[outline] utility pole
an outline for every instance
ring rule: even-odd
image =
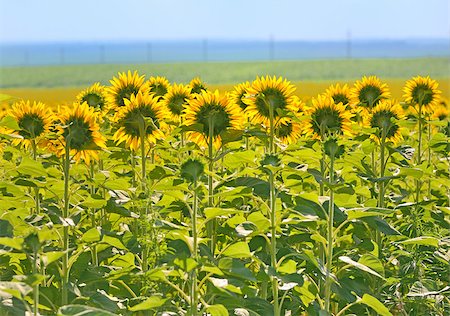
[[[105,63],[105,48],[103,44],[101,44],[100,47],[100,63],[103,64]]]
[[[269,60],[272,61],[274,60],[275,54],[275,42],[273,34],[271,34],[269,38]]]
[[[147,44],[147,63],[151,63],[153,58],[152,53],[152,43],[150,42],[148,43]]]
[[[352,34],[350,30],[348,30],[347,33],[346,50],[346,55],[347,59],[351,59],[352,57]]]
[[[208,41],[209,40],[205,39],[204,38],[202,47],[203,53],[203,61],[206,62],[208,61]]]

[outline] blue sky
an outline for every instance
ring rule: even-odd
[[[276,0],[157,0],[9,0],[0,0],[0,43],[17,42],[45,42],[147,40],[172,39],[267,39],[271,35],[278,40],[338,40],[345,39],[350,29],[353,39],[450,38],[450,15],[449,0]]]

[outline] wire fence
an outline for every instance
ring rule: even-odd
[[[0,66],[64,65],[79,64],[110,64],[196,62],[227,61],[288,60],[350,58],[393,58],[416,57],[450,56],[450,44],[448,40],[436,40],[372,41],[352,41],[350,33],[345,41],[312,42],[298,41],[277,41],[272,37],[265,41],[225,41],[204,39],[196,41],[163,41],[116,43],[65,43],[0,45]]]

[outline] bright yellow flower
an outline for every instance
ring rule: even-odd
[[[396,121],[404,119],[405,117],[403,110],[401,106],[396,100],[387,99],[379,102],[372,110],[364,119],[366,126],[376,129],[376,131],[370,137],[379,143],[381,141],[383,130],[384,130],[386,141],[390,141],[396,144],[400,142],[403,139],[400,126],[398,125]]]
[[[164,77],[156,76],[158,77],[151,77],[148,82],[149,92],[151,95],[152,93],[156,96],[160,98],[164,97],[168,91],[170,87],[170,84],[168,80]]]
[[[346,107],[348,103],[349,104],[351,97],[351,93],[350,89],[346,83],[342,86],[338,83],[339,84],[332,85],[328,88],[326,89],[325,94],[331,97],[333,100],[335,104],[342,103]]]
[[[275,137],[281,141],[281,143],[288,145],[296,143],[302,134],[302,127],[300,123],[288,117],[280,118],[275,127],[274,131]]]
[[[58,114],[59,123],[56,128],[60,137],[54,144],[50,144],[49,148],[53,148],[58,156],[64,156],[66,146],[68,146],[70,155],[78,162],[82,160],[89,164],[91,160],[98,160],[98,151],[106,147],[106,138],[99,132],[100,128],[97,119],[97,115],[94,108],[89,106],[86,101],[82,103],[76,102],[71,106],[67,106],[61,109]]]
[[[294,93],[296,88],[288,81],[279,76],[279,78],[266,76],[267,77],[258,77],[252,84],[250,88],[248,88],[246,97],[242,100],[249,106],[244,110],[252,123],[259,124],[263,124],[268,128],[270,124],[270,108],[272,108],[274,120],[275,123],[280,117],[280,111],[291,111],[295,113],[298,111],[295,102]]]
[[[164,137],[164,132],[160,130],[165,127],[164,123],[165,113],[165,107],[160,103],[155,95],[139,92],[135,95],[131,95],[130,99],[125,99],[125,106],[118,109],[113,118],[113,120],[117,125],[118,129],[113,136],[113,140],[118,144],[124,142],[128,148],[135,151],[139,149],[142,141],[141,132],[144,133],[145,140],[151,143],[156,143],[157,140]]]
[[[22,138],[16,138],[12,141],[14,145],[22,145],[26,148],[30,148],[33,142],[41,147],[45,146],[44,138],[49,133],[54,117],[53,113],[49,107],[40,102],[33,102],[31,105],[30,101],[21,101],[14,104],[7,114],[14,117],[17,122],[20,129],[16,131],[10,131],[10,133],[20,136]]]
[[[438,88],[438,82],[430,78],[429,76],[425,77],[417,76],[407,81],[403,90],[405,92],[404,97],[406,102],[409,103],[418,111],[420,106],[422,110],[426,113],[432,113],[434,108],[439,105],[441,91]]]
[[[106,100],[105,87],[99,84],[101,83],[97,82],[93,84],[93,85],[79,93],[76,98],[79,103],[87,102],[89,106],[90,106],[98,110],[105,110]]]
[[[371,109],[377,105],[380,101],[389,97],[390,93],[387,84],[381,82],[379,78],[375,76],[370,76],[368,77],[364,76],[360,81],[356,81],[353,88],[350,91],[350,103],[354,106],[357,111],[362,111],[364,114]]]
[[[203,147],[208,147],[210,130],[212,130],[212,140],[214,148],[218,148],[222,145],[221,134],[228,129],[239,129],[242,127],[243,119],[243,114],[239,106],[230,101],[226,95],[220,95],[217,90],[213,92],[204,91],[191,101],[185,110],[185,124],[188,126],[198,124],[201,126],[200,130],[187,132],[188,139]]]
[[[125,99],[130,99],[131,95],[136,94],[141,90],[144,91],[148,91],[148,85],[144,84],[144,75],[139,76],[136,70],[133,74],[129,70],[128,73],[118,73],[118,78],[114,77],[110,80],[111,86],[106,88],[106,99],[108,103],[108,110],[115,111],[119,108],[125,106]]]
[[[196,94],[201,94],[203,91],[207,91],[207,88],[205,84],[199,77],[195,77],[190,81],[189,85],[191,88],[191,93]]]
[[[173,84],[168,90],[167,94],[163,98],[161,102],[168,111],[169,115],[167,116],[174,121],[179,121],[182,114],[187,105],[188,105],[189,101],[193,99],[191,92],[191,87],[187,85],[179,84]]]
[[[245,98],[245,94],[247,94],[248,89],[251,87],[250,82],[246,81],[235,86],[233,91],[230,94],[230,101],[236,104],[243,110],[245,110],[248,105],[243,101],[243,98]]]
[[[324,139],[328,135],[343,134],[348,136],[352,136],[351,122],[350,118],[354,115],[349,111],[345,107],[342,103],[335,104],[331,97],[324,95],[319,95],[318,97],[312,99],[312,106],[305,108],[305,114],[311,117],[305,122],[305,133],[310,136],[316,139]]]

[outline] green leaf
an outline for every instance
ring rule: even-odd
[[[45,168],[43,167],[41,163],[32,159],[28,157],[24,156],[22,159],[21,163],[17,169],[17,171],[23,174],[34,176],[43,176],[47,175]]]
[[[379,300],[372,296],[368,294],[364,294],[360,302],[372,308],[378,315],[385,316],[393,316],[390,312]]]
[[[57,316],[110,316],[117,315],[108,311],[93,307],[84,305],[65,305],[67,306],[63,306],[57,311]]]
[[[17,250],[22,250],[22,247],[24,240],[23,238],[15,238],[1,237],[0,240],[0,245],[6,246]]]
[[[234,214],[242,212],[241,210],[229,208],[205,208],[204,212],[205,216],[207,219]]]
[[[207,313],[211,315],[212,316],[228,316],[229,314],[227,309],[221,304],[214,304],[216,305],[211,305],[206,308]]]
[[[96,228],[91,228],[82,235],[81,240],[88,243],[93,242],[100,241],[101,237],[101,235],[98,229]]]
[[[50,252],[46,252],[43,256],[43,262],[44,262],[46,266],[56,261],[64,255],[64,251],[52,251]]]
[[[109,244],[109,245],[119,249],[123,249],[125,250],[126,248],[121,241],[117,238],[110,236],[104,235],[102,241],[103,242]]]
[[[429,236],[420,236],[422,237],[418,237],[402,241],[398,242],[405,245],[419,245],[430,246],[438,248],[439,246],[439,239]]]
[[[82,202],[82,205],[86,207],[91,208],[97,209],[106,206],[107,202],[107,200],[103,199],[97,199],[90,196],[88,196],[88,198]]]
[[[348,210],[347,212],[348,220],[358,219],[361,218],[375,216],[381,216],[385,215],[384,213],[375,211],[357,210]]]
[[[404,167],[400,168],[400,175],[403,176],[410,176],[415,178],[418,179],[422,178],[423,174],[423,171],[417,168],[409,168]]]
[[[4,116],[0,121],[0,125],[1,127],[5,127],[14,130],[20,130],[20,128],[16,120],[11,116]]]
[[[248,245],[246,242],[238,242],[233,244],[232,244],[228,247],[225,250],[222,254],[225,256],[233,258],[248,258],[252,256]]]
[[[369,273],[378,277],[382,279],[384,279],[384,277],[380,275],[380,274],[363,264],[355,261],[350,258],[346,256],[340,256],[339,259],[340,260],[361,270]]]
[[[164,299],[158,296],[152,296],[146,300],[134,306],[130,307],[129,306],[129,310],[134,312],[137,311],[148,310],[159,307],[163,305],[167,299]]]

